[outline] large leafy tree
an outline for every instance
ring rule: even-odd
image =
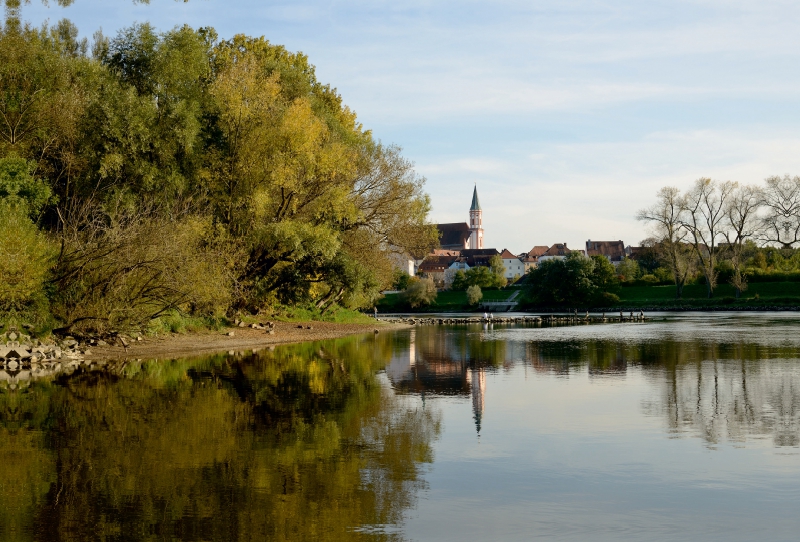
[[[526,283],[526,296],[535,305],[551,307],[587,307],[605,303],[610,299],[603,294],[612,293],[618,284],[613,266],[603,255],[589,258],[578,252],[571,252],[565,259],[554,259],[543,262],[537,267],[529,271],[529,277]]]
[[[430,205],[423,182],[396,146],[380,144],[360,123],[335,90],[317,80],[308,58],[262,39],[239,36],[220,42],[213,29],[176,28],[161,34],[148,24],[136,24],[108,38],[97,32],[92,49],[68,20],[36,30],[18,23],[20,3],[9,2],[8,13],[17,17],[0,31],[0,157],[17,156],[54,196],[36,207],[37,222],[60,246],[51,279],[54,309],[67,327],[77,322],[140,322],[167,309],[220,310],[220,300],[228,300],[228,307],[258,309],[274,301],[312,303],[324,311],[338,304],[356,307],[370,305],[379,291],[392,282],[392,257],[423,254],[436,243],[435,228],[426,223]],[[196,295],[202,283],[227,290],[225,295]],[[147,297],[146,307],[134,311],[135,299]]]

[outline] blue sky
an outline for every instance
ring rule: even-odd
[[[433,206],[433,222],[467,221],[473,183],[477,183],[484,214],[485,244],[517,253],[561,241],[580,249],[588,238],[636,244],[648,234],[633,218],[636,210],[651,203],[657,190],[666,184],[686,188],[699,176],[757,184],[770,175],[800,172],[800,3],[785,1],[652,0],[434,1],[334,1],[296,0],[289,2],[192,0],[188,3],[154,0],[148,5],[136,5],[126,0],[78,0],[67,9],[33,3],[23,8],[24,18],[36,24],[68,17],[89,37],[100,26],[108,36],[131,23],[148,21],[163,31],[180,24],[214,27],[223,39],[238,33],[263,36],[294,51],[304,51],[316,66],[319,79],[336,87],[366,127],[385,143],[397,143],[426,179]]]

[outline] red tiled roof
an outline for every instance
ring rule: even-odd
[[[567,248],[567,243],[557,243],[548,248],[542,256],[565,256],[572,252],[571,250]]]
[[[504,259],[520,259],[515,255],[506,249],[502,249],[504,250],[500,253],[501,258]]]
[[[457,258],[457,256],[444,256],[428,255],[419,266],[418,271],[422,273],[442,272],[448,268]]]
[[[535,246],[527,253],[527,257],[532,258],[536,258],[541,255],[545,254],[549,247],[547,246]]]
[[[461,223],[455,223],[437,224],[437,228],[439,232],[440,247],[444,249],[463,249],[471,234],[469,227],[465,221]]]
[[[589,256],[600,255],[605,256],[612,261],[621,261],[625,255],[625,247],[623,241],[592,241],[590,240],[586,242],[586,254]]]

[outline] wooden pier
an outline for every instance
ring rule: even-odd
[[[426,325],[452,325],[475,324],[515,324],[520,323],[546,325],[573,325],[607,323],[640,323],[651,320],[640,312],[627,315],[622,313],[610,315],[574,315],[564,314],[529,316],[516,316],[512,317],[496,316],[484,318],[479,316],[471,317],[427,317],[423,316],[415,317],[410,316],[404,317],[397,317],[387,316],[378,318],[379,321],[419,326]]]

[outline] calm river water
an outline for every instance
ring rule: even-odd
[[[510,326],[428,327],[243,353],[161,362],[130,362],[111,373],[89,372],[0,389],[0,540],[705,540],[797,540],[800,527],[800,313],[658,315],[648,323],[560,327]]]

